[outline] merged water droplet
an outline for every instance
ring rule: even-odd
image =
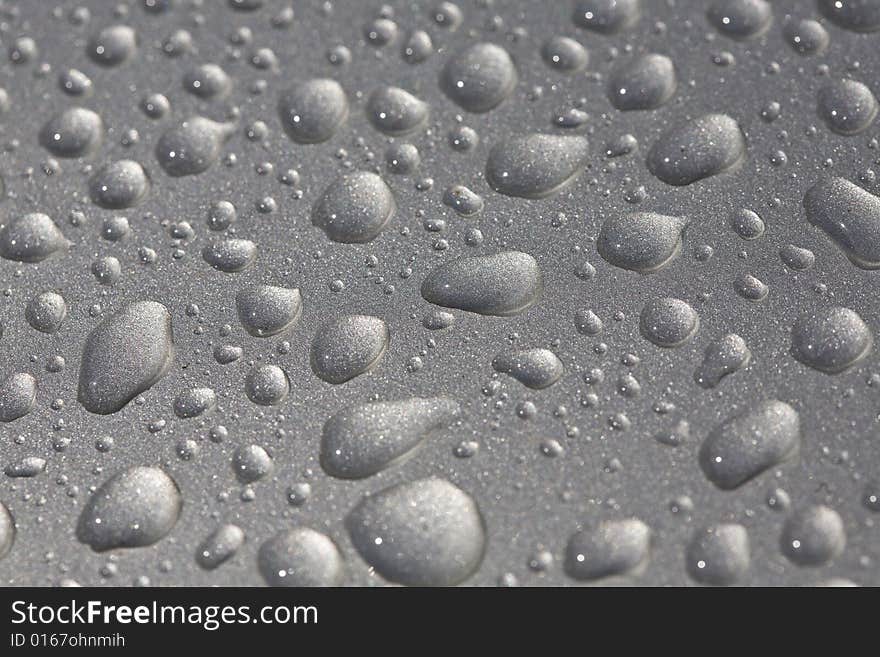
[[[429,398],[413,398],[396,401],[376,402],[351,406],[340,411],[327,420],[323,428],[320,457],[322,467],[330,476],[347,479],[364,478],[401,463],[412,456],[430,432],[448,425],[459,413],[459,404],[446,396]]]
[[[867,355],[871,350],[873,338],[870,328],[855,311],[842,307],[829,307],[801,315],[793,326],[791,334],[792,346],[792,354],[801,362],[810,367],[829,374],[837,374],[853,366]]]
[[[0,422],[7,423],[18,419],[28,414],[33,409],[37,390],[37,383],[34,377],[28,373],[13,373],[5,379],[0,387]]]
[[[156,145],[155,154],[160,165],[167,174],[174,177],[194,175],[204,172],[218,160],[225,142],[234,130],[234,125],[222,123],[196,116],[188,119],[180,124],[169,129],[161,136]]]
[[[94,111],[79,107],[75,107],[66,110],[51,118],[42,128],[39,135],[40,144],[51,153],[59,157],[73,158],[82,157],[91,153],[100,145],[104,129],[101,117]]]
[[[421,295],[429,303],[486,315],[505,316],[520,314],[538,302],[542,291],[542,279],[538,264],[532,256],[518,251],[508,251],[492,255],[461,258],[441,265],[428,274],[421,286]]]
[[[365,243],[374,240],[396,212],[396,204],[393,193],[384,180],[374,173],[363,171],[357,171],[338,178],[328,186],[312,208],[312,224],[324,231],[328,238],[335,242],[348,243]]]
[[[742,160],[746,153],[745,138],[736,121],[725,114],[708,114],[689,122],[675,126],[662,135],[649,151],[647,165],[651,173],[667,184],[679,186],[687,185],[729,170]]]
[[[576,532],[570,538],[566,546],[564,566],[565,572],[574,579],[584,581],[594,580],[612,576],[633,575],[643,569],[649,559],[651,535],[651,530],[643,521],[633,518],[600,522],[598,526]]]
[[[497,355],[492,361],[493,369],[498,372],[508,374],[527,387],[534,389],[544,389],[556,383],[564,373],[564,366],[560,359],[551,350],[540,348],[513,351]]]
[[[336,545],[329,537],[310,528],[300,527],[295,529],[283,530],[263,543],[258,551],[257,562],[259,570],[267,584],[271,586],[300,587],[322,587],[337,586],[341,583],[344,573],[344,562]]]
[[[838,134],[846,136],[852,136],[863,132],[871,126],[878,113],[878,102],[872,91],[864,84],[855,80],[843,79],[828,83],[819,90],[817,98],[817,111],[819,116],[825,123],[829,129]]]
[[[69,244],[56,224],[47,215],[40,213],[30,213],[10,219],[0,225],[0,257],[10,260],[31,263],[40,262],[67,248]]]
[[[700,465],[707,478],[721,490],[734,490],[765,471],[780,464],[797,453],[800,443],[800,422],[798,413],[788,404],[775,400],[768,400],[752,406],[726,420],[710,433],[701,446],[699,454]]]
[[[361,315],[350,315],[331,321],[320,328],[313,339],[310,358],[313,372],[324,381],[334,384],[341,384],[369,371],[379,362],[387,349],[390,339],[390,334],[384,321],[376,317]]]
[[[80,515],[77,531],[78,539],[96,551],[149,546],[157,542],[169,533],[178,520],[183,502],[178,486],[172,478],[158,467],[136,466],[120,472],[109,479],[91,496]]]
[[[855,265],[864,269],[880,269],[880,198],[866,191],[845,179],[838,177],[827,177],[820,180],[806,192],[803,203],[807,219],[813,225],[823,230]]]
[[[689,223],[688,218],[668,216],[650,212],[618,214],[609,216],[603,224],[596,241],[597,250],[601,257],[614,266],[644,274],[656,272],[674,259],[680,251],[683,232]]]
[[[118,412],[137,396],[154,386],[169,369],[174,357],[174,351],[171,316],[163,304],[151,301],[134,302],[100,323],[87,337],[83,348],[79,376],[78,400],[90,412],[103,415]]]
[[[677,84],[675,70],[672,60],[668,56],[657,54],[646,54],[638,57],[617,67],[610,75],[608,85],[608,94],[610,102],[619,110],[650,110],[661,106],[670,100],[675,92]]]
[[[843,522],[839,514],[833,509],[824,505],[816,505],[803,508],[792,513],[785,523],[780,541],[783,554],[798,566],[817,567],[825,564],[841,554],[845,548],[846,540]]]
[[[535,133],[525,136],[510,138],[495,145],[489,153],[485,171],[487,183],[497,192],[510,196],[534,199],[545,197],[557,192],[576,178],[586,165],[589,151],[588,141],[585,137],[577,135],[551,135]]]
[[[98,171],[90,181],[89,188],[91,200],[98,206],[109,209],[122,209],[135,206],[145,197],[150,188],[150,180],[141,164],[132,160],[117,160],[106,165]]]
[[[697,531],[686,549],[686,564],[688,572],[695,581],[712,586],[728,586],[734,584],[746,574],[750,565],[750,551],[748,533],[744,526],[734,523],[725,523],[710,526]]]
[[[743,338],[736,334],[728,334],[712,342],[707,346],[701,363],[694,375],[695,382],[705,388],[713,388],[719,384],[723,378],[748,366],[751,359],[751,352]]]
[[[646,303],[640,314],[640,331],[643,337],[659,347],[669,348],[681,346],[695,335],[699,329],[699,317],[695,310],[688,304],[681,300],[673,298],[657,298]]]
[[[467,111],[475,113],[487,112],[496,107],[511,94],[518,81],[517,71],[509,54],[504,48],[490,43],[477,43],[455,54],[448,60],[441,73],[440,86],[443,92],[454,102]]]
[[[423,127],[427,122],[429,114],[429,105],[407,91],[398,87],[388,86],[382,86],[371,93],[366,104],[366,111],[368,119],[376,129],[388,135],[399,136],[411,133]]]
[[[396,485],[365,497],[346,517],[345,524],[353,544],[365,561],[383,577],[391,582],[414,586],[451,586],[461,583],[473,574],[482,561],[486,539],[483,521],[476,503],[470,496],[445,479],[431,478]]]
[[[289,329],[299,319],[302,308],[300,289],[261,285],[242,289],[236,295],[236,306],[239,320],[248,333],[256,337],[267,337],[276,335]]]
[[[297,143],[309,144],[322,142],[330,139],[347,119],[349,111],[348,102],[344,91],[339,83],[331,79],[313,79],[301,83],[284,92],[280,97],[278,109],[282,125],[288,136]]]

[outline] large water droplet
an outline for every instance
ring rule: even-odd
[[[94,111],[79,107],[74,107],[66,110],[50,119],[41,129],[39,137],[40,144],[50,152],[59,157],[75,158],[90,154],[100,145],[103,132],[103,123],[100,116]]]
[[[495,191],[510,196],[534,199],[548,196],[558,191],[576,178],[586,165],[589,150],[587,138],[580,136],[560,136],[534,133],[526,136],[510,138],[495,145],[490,151],[486,166],[486,180]]]
[[[873,341],[872,331],[855,311],[841,307],[832,307],[806,313],[799,317],[791,330],[792,354],[801,362],[815,369],[830,374],[837,374],[851,367],[867,355],[871,349]]]
[[[306,144],[323,142],[331,138],[349,115],[348,102],[344,91],[337,81],[330,79],[314,79],[299,84],[283,93],[279,101],[278,110],[284,130],[293,141]]]
[[[513,62],[506,50],[496,45],[488,43],[477,43],[454,55],[448,60],[440,76],[440,86],[444,93],[453,101],[467,111],[475,113],[487,112],[497,106],[511,94],[518,81],[517,72]]]
[[[89,334],[83,348],[79,376],[78,400],[90,412],[105,415],[119,411],[135,397],[152,387],[168,370],[174,358],[171,316],[164,305],[152,301],[135,302],[106,319]]]
[[[686,218],[661,215],[656,213],[615,214],[608,217],[601,228],[597,240],[597,249],[600,256],[612,265],[645,274],[656,272],[674,259],[680,250],[682,234],[689,222]]]
[[[68,242],[52,219],[41,213],[30,213],[13,218],[0,225],[0,257],[15,261],[33,263],[42,261],[67,248]]]
[[[361,315],[351,315],[334,320],[326,324],[317,331],[312,343],[310,356],[312,369],[317,376],[328,383],[341,384],[372,369],[381,359],[387,349],[390,337],[387,326],[383,320],[376,317]]]
[[[220,123],[201,117],[192,117],[177,126],[171,128],[162,135],[157,143],[155,151],[156,157],[163,170],[169,175],[175,177],[199,174],[207,170],[218,160],[225,141],[233,133],[233,125]]]
[[[312,223],[324,231],[329,239],[343,243],[365,243],[371,241],[377,237],[396,211],[396,203],[391,190],[381,177],[371,172],[359,171],[339,177],[327,187],[312,209]]]
[[[239,320],[248,333],[256,337],[268,337],[284,332],[298,320],[302,309],[300,290],[265,285],[241,289],[236,296],[236,306]]]
[[[732,168],[743,159],[746,153],[746,143],[739,126],[735,120],[725,114],[708,114],[692,121],[675,126],[663,134],[649,151],[647,165],[651,173],[667,184],[679,186],[690,184],[705,178],[719,174]]]

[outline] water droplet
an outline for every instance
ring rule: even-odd
[[[98,171],[90,181],[89,190],[92,201],[98,206],[109,209],[122,209],[135,206],[145,197],[150,188],[150,181],[143,167],[138,162],[131,160],[119,160],[110,163]]]
[[[103,321],[87,337],[83,348],[79,377],[78,400],[89,412],[104,415],[117,412],[133,399],[154,385],[169,369],[174,357],[171,317],[164,305],[152,301],[135,302]]]
[[[84,507],[77,528],[77,538],[98,552],[122,548],[132,548],[152,545],[168,534],[177,522],[183,503],[178,487],[172,478],[158,467],[136,466],[120,472],[109,479],[93,494]]]
[[[497,355],[492,362],[493,369],[498,372],[508,374],[527,387],[534,389],[544,389],[556,383],[564,373],[564,366],[558,357],[549,349],[537,348],[510,352]]]
[[[253,368],[248,374],[245,381],[245,391],[247,396],[253,403],[264,406],[278,405],[286,398],[289,392],[289,381],[285,372],[279,367],[275,365],[263,365]]]
[[[585,167],[588,154],[588,142],[585,137],[571,135],[563,136],[534,133],[526,136],[510,138],[495,145],[490,151],[485,170],[486,180],[494,190],[504,195],[534,199],[546,197],[557,192],[575,179]]]
[[[823,565],[842,553],[845,547],[846,539],[843,522],[839,514],[832,508],[822,505],[814,505],[796,511],[786,520],[780,541],[783,554],[797,565],[814,567]]]
[[[798,451],[800,443],[800,423],[798,413],[789,405],[781,401],[769,400],[748,408],[744,411],[727,419],[710,433],[701,446],[699,454],[700,465],[707,478],[721,490],[734,490],[758,475],[790,458]]]
[[[341,384],[369,371],[379,362],[387,349],[391,337],[384,321],[376,317],[361,315],[351,315],[334,320],[321,327],[314,337],[311,348],[311,364],[313,372],[320,378],[328,383]]]
[[[296,85],[282,94],[279,101],[278,109],[284,131],[294,142],[306,144],[318,143],[330,139],[347,119],[349,111],[346,95],[339,83],[331,79],[314,79]]]
[[[612,576],[637,574],[647,563],[650,550],[651,530],[646,524],[635,518],[619,520],[611,520],[602,522],[596,527],[579,531],[571,536],[566,547],[564,566],[565,572],[572,578],[582,581],[594,580]]]
[[[429,105],[405,90],[397,87],[383,86],[371,92],[366,104],[367,117],[376,129],[388,135],[399,136],[411,133],[423,127],[427,122],[429,114]]]
[[[878,112],[878,106],[877,99],[869,88],[861,82],[849,79],[844,79],[831,82],[820,89],[817,98],[817,109],[819,117],[823,120],[829,129],[838,134],[846,136],[852,136],[863,132],[871,126]]]
[[[68,247],[68,242],[64,237],[57,225],[46,215],[41,213],[30,213],[12,219],[7,222],[0,224],[0,257],[15,261],[33,263],[40,262],[61,251]]]
[[[37,382],[30,373],[13,373],[5,379],[0,387],[0,422],[7,423],[18,419],[28,414],[33,409],[37,390]]]
[[[499,46],[488,43],[477,43],[454,55],[448,60],[440,76],[440,86],[444,93],[454,102],[467,111],[475,113],[485,113],[496,107],[510,95],[517,83],[518,78],[515,66],[507,51]]]
[[[102,66],[111,67],[122,64],[132,56],[137,47],[137,40],[135,31],[131,27],[120,25],[115,25],[103,29],[90,39],[87,46],[87,53],[91,60]]]
[[[664,55],[654,54],[646,54],[638,57],[616,68],[609,76],[608,95],[612,105],[619,110],[649,110],[657,108],[669,101],[675,92],[677,84],[673,61]]]
[[[818,0],[819,10],[827,18],[839,27],[848,30],[859,32],[872,32],[880,30],[880,6],[871,0]]]
[[[484,315],[507,316],[520,314],[538,302],[542,289],[541,272],[533,256],[517,251],[509,251],[492,255],[461,258],[441,265],[428,274],[421,286],[421,293],[424,299],[430,303],[450,308],[455,308]]]
[[[50,152],[59,157],[78,158],[93,152],[101,142],[103,130],[103,124],[99,115],[93,111],[83,108],[75,107],[66,110],[50,119],[43,127],[39,136],[40,144]]]
[[[374,173],[359,171],[339,177],[327,187],[312,209],[312,223],[324,231],[328,238],[335,242],[348,243],[365,243],[374,240],[396,212],[396,204],[393,193],[384,180]]]
[[[173,405],[174,412],[177,417],[183,419],[199,417],[210,412],[216,407],[217,401],[216,395],[213,389],[206,387],[189,388],[181,392],[176,398]]]
[[[247,268],[255,260],[257,253],[257,247],[252,241],[240,239],[228,239],[211,244],[205,247],[202,252],[203,259],[214,268],[227,273],[239,272]]]
[[[707,15],[709,22],[722,34],[733,39],[742,40],[754,38],[766,32],[772,22],[773,15],[771,5],[765,0],[717,0],[708,10]]]
[[[791,334],[792,346],[792,354],[802,363],[820,371],[830,374],[837,374],[851,367],[867,355],[871,349],[873,338],[871,330],[855,311],[841,307],[830,307],[801,315],[793,326]]]
[[[365,561],[387,580],[400,584],[416,586],[454,586],[470,577],[482,561],[486,541],[484,525],[479,509],[471,497],[445,479],[431,478],[396,485],[366,497],[350,512],[345,521],[352,542]]]
[[[821,179],[806,193],[803,202],[808,222],[823,230],[855,265],[864,269],[880,269],[880,198],[866,191],[845,179],[835,177]]]
[[[301,527],[282,531],[263,543],[259,550],[257,560],[259,570],[267,584],[271,586],[298,587],[322,587],[337,586],[341,583],[344,573],[344,562],[339,550],[331,539],[325,535],[309,528]]]
[[[751,352],[743,338],[736,334],[728,334],[710,343],[706,348],[703,359],[694,376],[695,381],[704,388],[715,388],[724,377],[747,367],[751,359]]]
[[[618,214],[609,216],[601,227],[597,240],[597,250],[601,257],[614,266],[644,274],[656,272],[674,259],[681,249],[682,234],[688,224],[688,219],[681,217],[675,217],[646,212],[644,213]]]
[[[719,174],[732,168],[744,158],[746,153],[746,143],[739,126],[735,120],[725,114],[708,114],[689,122],[675,126],[662,135],[650,150],[647,160],[647,165],[652,174],[667,184],[679,186],[691,184],[705,178]]]
[[[35,296],[28,304],[25,310],[25,318],[29,325],[37,331],[50,334],[57,332],[67,315],[67,306],[63,297],[55,292],[48,291]]]
[[[230,124],[219,123],[202,117],[191,117],[182,123],[169,129],[161,136],[156,145],[155,154],[160,165],[167,174],[174,177],[194,175],[204,172],[218,161],[224,144],[235,128]]]
[[[585,47],[572,38],[557,35],[550,38],[543,44],[541,52],[544,62],[552,68],[565,73],[573,73],[585,69],[589,61],[589,54]]]
[[[245,532],[235,524],[224,524],[212,532],[200,543],[196,553],[196,563],[206,570],[213,570],[235,556],[245,541]]]
[[[699,317],[695,310],[688,304],[681,300],[673,298],[658,298],[647,302],[640,313],[640,331],[643,337],[659,347],[669,348],[680,346],[692,338],[699,329]]]
[[[239,320],[248,333],[256,337],[267,337],[276,335],[289,329],[299,318],[302,308],[302,301],[299,289],[293,289],[264,285],[242,289],[236,295],[236,306]]]
[[[711,526],[697,531],[686,550],[686,560],[688,572],[695,581],[712,586],[728,586],[735,583],[747,573],[750,565],[750,550],[747,529],[740,524],[726,523]]]
[[[641,0],[582,0],[576,3],[573,15],[575,25],[604,34],[611,34],[625,29],[632,26],[639,18],[641,11]]]
[[[398,401],[378,402],[351,406],[335,414],[324,424],[321,446],[321,465],[328,474],[336,478],[355,479],[364,478],[401,463],[412,456],[430,432],[448,425],[459,413],[459,403],[445,397],[429,398],[411,398]]]

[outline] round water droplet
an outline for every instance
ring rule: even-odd
[[[287,396],[289,392],[289,383],[286,373],[279,367],[275,365],[262,365],[254,368],[247,375],[245,382],[245,391],[247,396],[253,403],[264,406],[276,405],[281,403]]]
[[[348,243],[365,243],[371,241],[377,237],[396,211],[396,204],[393,193],[384,180],[374,173],[359,171],[339,177],[327,187],[312,209],[312,223],[324,231],[328,238],[335,242]]]
[[[248,333],[256,337],[267,337],[276,335],[289,329],[299,318],[302,308],[302,300],[299,290],[272,286],[256,286],[240,290],[236,295],[236,306],[239,320]]]
[[[658,346],[666,348],[681,346],[695,335],[699,328],[699,317],[695,310],[688,304],[681,300],[673,298],[659,298],[647,302],[640,313],[640,331],[643,337]]]
[[[95,492],[86,504],[80,517],[77,529],[77,538],[97,551],[150,546],[168,534],[177,522],[183,503],[178,487],[172,478],[159,468],[139,466],[122,471],[109,479]]]
[[[25,310],[25,318],[29,325],[37,331],[50,334],[57,332],[67,316],[67,306],[65,300],[60,294],[50,291],[39,294],[29,302]]]
[[[201,99],[223,98],[231,91],[232,81],[223,69],[215,64],[204,64],[188,71],[183,78],[183,88]]]
[[[16,535],[15,522],[7,507],[0,501],[0,559],[7,555],[12,548]]]
[[[845,547],[846,539],[843,522],[839,514],[832,508],[822,505],[816,505],[795,511],[785,523],[780,541],[783,554],[797,565],[814,567],[823,565],[842,553]]]
[[[367,100],[366,107],[367,116],[373,126],[378,130],[388,135],[399,136],[413,132],[424,126],[428,119],[429,107],[426,103],[405,90],[397,87],[383,86],[372,92]]]
[[[41,213],[30,213],[10,219],[0,224],[0,257],[15,261],[33,263],[42,261],[68,247],[68,242],[52,219]]]
[[[174,401],[173,408],[175,415],[179,418],[183,419],[199,417],[212,411],[216,406],[217,402],[217,398],[213,389],[206,387],[199,387],[185,390],[180,393]]]
[[[499,46],[488,43],[477,43],[454,55],[448,60],[440,76],[440,86],[444,93],[454,102],[467,111],[475,113],[487,112],[496,107],[510,95],[517,83],[518,78],[515,66],[507,51]]]
[[[544,43],[541,52],[544,62],[552,68],[565,73],[573,73],[584,69],[589,61],[589,54],[585,47],[575,40],[564,36],[553,36]]]
[[[772,22],[773,15],[770,3],[765,0],[716,0],[708,10],[707,15],[709,22],[722,34],[733,39],[741,40],[754,38],[766,32]]]
[[[103,124],[99,115],[93,111],[83,108],[76,107],[66,110],[49,120],[42,129],[39,136],[40,144],[54,155],[61,157],[75,158],[87,155],[95,150],[101,142],[103,131]]]
[[[711,526],[697,531],[686,550],[686,563],[688,572],[693,579],[701,583],[714,586],[728,586],[734,584],[746,574],[750,565],[750,550],[747,529],[740,524],[728,523]]]
[[[445,479],[431,478],[396,485],[366,497],[350,512],[345,521],[352,543],[366,562],[388,581],[414,586],[454,586],[470,577],[482,561],[486,541],[484,525],[479,509],[471,497]]]
[[[596,242],[597,250],[601,257],[614,266],[644,274],[656,272],[673,260],[680,251],[683,232],[688,224],[687,218],[667,216],[653,213],[612,214],[602,225]]]
[[[320,378],[328,383],[341,384],[372,369],[381,359],[388,347],[390,336],[387,326],[380,318],[362,315],[350,315],[327,323],[318,330],[311,345],[311,364],[313,372]]]
[[[199,174],[207,170],[218,160],[224,144],[233,131],[233,126],[217,122],[201,117],[191,117],[182,123],[166,131],[157,142],[155,154],[160,165],[167,174],[175,177]]]
[[[819,116],[825,123],[829,129],[838,134],[848,136],[856,135],[868,129],[874,121],[878,111],[877,99],[869,88],[863,83],[849,79],[844,79],[831,82],[820,89],[818,96],[818,102],[817,109]]]
[[[307,144],[323,142],[331,138],[348,117],[348,102],[344,91],[337,81],[330,79],[314,79],[299,84],[283,93],[280,98],[278,109],[283,128],[289,137],[295,142]]]
[[[747,367],[751,359],[751,352],[743,338],[735,334],[729,334],[710,343],[706,348],[703,359],[694,376],[696,383],[705,388],[712,388],[718,385],[724,377]]]
[[[300,587],[322,587],[337,586],[341,583],[344,573],[344,564],[341,554],[332,540],[325,535],[308,528],[296,528],[282,531],[266,541],[260,547],[257,558],[258,568],[266,583],[271,586]]]
[[[208,245],[202,251],[203,259],[215,269],[228,273],[233,273],[242,271],[252,264],[257,254],[257,247],[252,241],[240,239],[228,239]]]
[[[105,28],[92,37],[89,41],[87,47],[87,53],[91,60],[102,66],[111,67],[122,64],[133,55],[137,47],[137,40],[135,31],[131,27],[120,25]]]
[[[873,341],[872,331],[855,311],[841,307],[830,307],[807,313],[798,318],[792,329],[791,337],[793,355],[804,364],[828,374],[837,374],[851,367],[867,355],[871,349]]]
[[[33,408],[35,401],[37,389],[37,382],[30,373],[13,373],[0,384],[0,422],[7,423],[18,419],[28,414]]]
[[[109,209],[122,209],[135,206],[145,197],[150,188],[150,181],[143,167],[138,162],[131,160],[119,160],[110,163],[99,170],[91,180],[89,186],[91,200],[98,206]]]
[[[880,30],[880,6],[873,0],[818,0],[819,10],[827,18],[841,28],[858,32],[872,32]]]
[[[641,0],[581,0],[574,5],[573,20],[577,26],[605,34],[614,33],[632,26],[639,18],[641,11]]]
[[[677,84],[674,65],[671,59],[664,55],[648,54],[641,56],[618,67],[610,74],[608,85],[608,94],[610,102],[619,110],[648,110],[657,108],[669,101],[675,92]]]

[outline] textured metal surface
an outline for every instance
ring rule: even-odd
[[[253,12],[216,0],[173,0],[114,2],[3,2],[0,40],[10,55],[0,66],[8,107],[0,118],[0,165],[6,189],[0,225],[32,212],[51,216],[70,245],[37,264],[0,259],[0,377],[29,372],[37,382],[36,400],[28,414],[0,426],[0,463],[8,472],[27,458],[45,459],[45,470],[32,477],[2,477],[0,497],[15,521],[14,542],[0,563],[3,584],[260,585],[259,547],[284,529],[308,527],[333,539],[341,554],[341,566],[318,538],[306,551],[319,583],[385,584],[359,554],[350,536],[363,495],[430,476],[448,480],[473,499],[485,526],[485,551],[470,575],[475,527],[469,506],[436,483],[422,490],[422,515],[394,497],[406,521],[399,549],[417,551],[398,578],[409,583],[452,582],[464,571],[466,584],[572,585],[564,566],[566,545],[578,529],[636,517],[650,529],[650,544],[639,567],[599,584],[690,585],[707,553],[694,537],[706,526],[731,523],[744,527],[718,533],[738,585],[810,585],[843,579],[862,585],[880,585],[878,515],[879,473],[880,368],[875,350],[836,375],[803,364],[791,353],[793,325],[803,315],[839,306],[853,310],[873,333],[880,325],[876,272],[855,265],[819,226],[851,211],[846,198],[830,208],[831,219],[806,220],[803,196],[820,178],[837,175],[878,194],[876,124],[848,137],[828,129],[821,107],[847,102],[846,92],[819,92],[831,82],[850,77],[879,93],[877,33],[844,30],[823,17],[815,1],[773,1],[771,25],[755,38],[733,40],[713,27],[700,0],[645,0],[635,23],[609,35],[575,25],[572,2],[463,1],[438,24],[436,2],[295,2],[292,22],[276,19],[290,3],[265,1]],[[138,301],[160,302],[172,316],[174,356],[165,375],[116,413],[94,414],[78,401],[79,372],[86,338],[101,321]],[[444,396],[459,402],[410,457],[359,480],[328,477],[320,463],[322,425],[351,403]],[[439,264],[491,253],[520,251],[535,258],[543,281],[539,300],[521,313],[455,311],[451,328],[427,330],[422,318],[440,309],[423,299],[422,282]],[[76,530],[92,493],[114,475],[134,466],[159,466],[180,489],[179,518],[153,545],[94,552]],[[799,416],[799,450],[745,483],[726,490],[714,485],[700,468],[700,445],[723,421],[769,400],[785,401]],[[733,118],[745,136],[745,153],[731,169],[688,185],[666,184],[647,153],[666,131],[716,112]],[[336,177],[354,170],[377,171],[393,192],[396,210],[374,239],[334,241],[312,220],[312,207]],[[600,227],[608,218],[638,211],[688,219],[678,253],[652,274],[615,267],[596,250]],[[498,44],[511,56],[519,80],[492,110],[473,114],[452,102],[441,73],[448,60],[479,41]],[[287,135],[277,108],[284,91],[311,78],[334,78],[348,96],[348,112],[329,140],[305,145]],[[673,95],[653,110],[619,111],[609,99],[607,80],[622,64],[649,52],[670,57],[677,81]],[[329,320],[352,314],[381,318],[390,336],[384,349],[377,324],[359,320],[337,348],[357,350],[369,371],[337,385],[314,374],[312,338]],[[253,284],[299,289],[302,306],[299,320],[275,335],[257,337],[240,322],[235,295]],[[516,182],[513,197],[486,171],[492,147],[508,145],[507,164],[537,155],[513,141],[532,133],[582,135],[589,141],[589,154],[570,144]],[[103,139],[80,158],[58,158],[43,147],[40,132],[53,116],[76,105],[98,113]],[[682,299],[699,315],[699,327],[679,348],[659,348],[639,332],[641,308],[658,296]],[[156,147],[169,129],[197,115],[219,123],[194,137],[193,148],[222,148],[204,172],[174,177]],[[90,182],[102,167],[120,159],[142,163],[150,184],[135,207],[106,210],[90,200]],[[565,366],[561,379],[535,390],[492,367],[496,355],[538,348],[550,349]],[[427,105],[395,123],[414,130],[405,136],[388,137],[368,117],[369,95],[384,84],[403,88]],[[694,380],[708,344],[729,334],[741,336],[751,354],[749,364],[706,389]],[[109,359],[108,370],[161,365],[142,340],[162,332],[139,315]],[[87,54],[91,37],[112,24],[132,27],[137,45],[127,61],[102,66]],[[240,273],[221,272],[205,262],[203,249],[229,236],[256,244],[256,260]],[[267,363],[285,371],[290,391],[279,405],[257,405],[246,394],[248,372]],[[453,516],[438,543],[461,553],[456,565],[418,561],[430,548],[418,524],[444,504]],[[196,556],[207,536],[229,522],[246,536],[229,561],[208,570]],[[55,334],[36,331],[25,315],[30,301],[47,290],[63,295],[68,314]],[[590,52],[586,68],[569,73],[548,66],[541,48],[557,34],[577,40]],[[802,56],[793,46],[788,16],[820,20],[829,37],[826,51]],[[832,559],[810,568],[787,556],[800,532],[831,545]],[[192,388],[212,388],[217,405],[196,418],[178,418],[174,400]],[[202,63],[225,70],[212,99],[184,89]],[[822,504],[839,514],[843,528],[798,529],[799,513]],[[385,152],[405,142],[417,147],[421,162],[412,173],[394,173]],[[225,233],[209,230],[209,209],[220,200],[234,204],[238,218]],[[433,51],[423,62],[411,63],[404,46],[418,28],[430,33]],[[790,244],[813,251],[816,262],[804,271],[786,266],[779,252]],[[370,43],[370,23],[382,15],[397,25],[397,35],[385,46]],[[91,78],[91,92],[75,98],[61,89],[71,67]],[[160,525],[176,512],[164,482],[144,484],[158,499]],[[877,214],[868,200],[860,254],[878,243]],[[463,200],[472,216],[460,216],[445,190],[462,184],[484,200]],[[155,120],[141,109],[142,99],[158,92],[171,101],[168,113]],[[464,124],[480,137],[472,150],[453,149],[450,134]],[[743,207],[760,215],[767,230],[748,241],[749,218],[732,220]],[[106,239],[108,219],[126,216],[130,231],[119,241]],[[575,107],[589,115],[580,127],[559,128],[557,118]],[[602,332],[591,336],[577,330],[588,308],[602,320]],[[219,344],[241,347],[242,358],[222,365],[213,354]],[[640,529],[609,547],[624,565]],[[376,189],[368,185],[359,200],[382,220]],[[271,472],[248,484],[232,464],[262,473],[268,453]],[[858,351],[859,329],[846,325],[843,346]],[[676,447],[655,438],[676,428],[685,436]],[[38,51],[23,58],[20,37],[31,38]],[[340,63],[339,45],[348,47],[352,60]],[[155,250],[155,262],[145,264],[143,248]]]

